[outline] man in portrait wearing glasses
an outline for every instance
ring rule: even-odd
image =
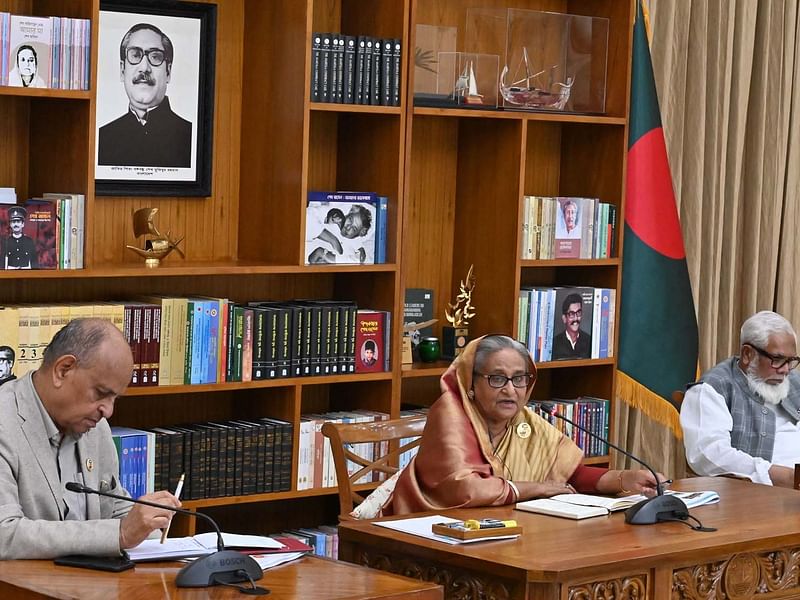
[[[192,124],[172,111],[166,92],[171,77],[174,51],[172,42],[159,28],[150,24],[140,23],[135,25],[123,36],[120,46],[120,77],[129,100],[128,110],[124,115],[100,128],[98,144],[98,164],[116,166],[176,167],[191,167]]]
[[[791,324],[779,314],[769,311],[762,311],[747,319],[741,327],[739,355],[728,358],[708,371],[687,390],[681,406],[680,420],[683,430],[687,463],[696,474],[705,476],[730,475],[749,479],[757,483],[793,488],[794,465],[800,461],[800,377],[792,370],[798,366],[796,334]]]
[[[552,355],[552,360],[590,358],[592,345],[590,334],[580,328],[583,315],[583,303],[581,295],[577,293],[571,293],[563,300],[561,308],[561,320],[565,327],[564,331],[554,336],[553,340]]]

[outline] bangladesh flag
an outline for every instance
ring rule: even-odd
[[[618,395],[630,405],[639,409],[652,418],[679,431],[677,412],[671,403],[671,392],[682,389],[696,377],[698,346],[697,325],[680,225],[673,191],[641,1],[639,0],[634,28],[627,170],[618,365]]]

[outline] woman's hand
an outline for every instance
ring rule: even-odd
[[[517,501],[523,501],[538,498],[546,498],[561,494],[570,494],[575,493],[575,489],[567,483],[550,481],[544,482],[521,482],[515,481],[514,483],[519,491],[520,496]]]
[[[656,495],[657,491],[657,483],[650,471],[646,470],[611,470],[602,476],[596,485],[599,492],[609,494],[621,494],[625,495],[638,494],[643,494],[649,497]],[[657,472],[658,479],[661,483],[668,479],[662,474]]]

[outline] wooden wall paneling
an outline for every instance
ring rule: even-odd
[[[560,194],[561,152],[561,137],[562,125],[557,123],[531,120],[527,120],[526,155],[523,174],[525,195],[542,196],[556,196]]]
[[[342,32],[351,35],[369,35],[380,38],[403,38],[407,29],[409,11],[408,6],[409,0],[373,0],[366,2],[359,0],[341,0],[341,18]]]
[[[534,389],[533,398],[537,400],[549,400],[553,398],[574,398],[584,395],[608,399],[612,397],[613,365],[592,363],[587,360],[569,361],[571,366],[562,366],[557,363],[537,363],[537,381]]]
[[[27,98],[15,96],[0,96],[0,121],[3,125],[0,129],[0,147],[2,151],[0,163],[0,180],[5,187],[15,187],[18,199],[23,200],[29,197],[29,161],[30,153],[29,138],[30,102]],[[8,232],[0,232],[1,236]]]
[[[254,259],[274,264],[298,264],[302,239],[302,208],[308,157],[304,139],[307,134],[306,111],[308,92],[307,72],[310,65],[309,3],[305,1],[288,2],[245,0],[245,23],[243,51],[242,124],[244,131],[241,140],[238,252],[240,258]]]
[[[31,8],[26,12],[15,13],[17,14],[32,14],[40,16],[64,16],[74,18],[93,18],[93,5],[97,4],[92,0],[33,0],[33,2],[17,2],[16,5],[23,5],[28,4]],[[14,13],[14,9],[10,12]]]
[[[457,119],[442,117],[421,116],[413,118],[413,139],[411,143],[404,211],[402,268],[404,281],[403,286],[407,288],[420,287],[434,289],[434,317],[441,319],[434,327],[435,336],[439,334],[443,323],[445,306],[450,298],[453,268],[451,259],[454,240],[455,206],[457,178],[458,135],[459,129]]]
[[[336,276],[331,296],[338,300],[354,300],[360,308],[367,308],[381,310],[394,311],[394,305],[397,277],[394,271],[365,274],[354,272],[341,273]]]
[[[271,502],[248,503],[246,495],[240,498],[243,502],[230,506],[220,506],[204,508],[201,511],[211,516],[219,525],[221,529],[227,532],[263,535],[278,533],[294,528],[315,526],[321,524],[337,524],[339,504],[336,488],[325,488],[330,492],[323,496],[299,498],[291,500],[292,509],[288,511],[286,503],[281,501]],[[208,531],[210,527],[204,519],[197,519],[197,532]],[[265,586],[269,587],[269,572],[265,576]]]
[[[451,288],[447,302],[454,301],[460,283],[466,276],[469,266],[473,263],[476,286],[472,298],[477,314],[470,322],[470,335],[477,335],[490,332],[511,334],[516,328],[513,318],[519,285],[518,255],[520,228],[518,224],[522,163],[522,122],[518,120],[462,118],[460,120],[454,243],[452,260],[453,268]]]
[[[574,124],[564,124],[563,129],[561,151],[561,172],[560,195],[571,196],[586,196],[590,194],[604,202],[615,203],[619,209],[624,183],[624,158],[627,147],[626,132],[624,126]]]
[[[133,427],[169,426],[189,422],[249,418],[264,416],[283,419],[294,422],[295,384],[287,384],[286,386],[232,391],[196,392],[181,394],[137,396],[137,388],[129,388],[125,395],[116,401],[114,414],[110,421],[112,425],[123,425]]]
[[[567,266],[555,264],[545,266],[523,267],[521,274],[521,285],[530,286],[542,286],[559,285],[568,286],[577,284],[598,287],[616,288],[618,265],[614,263],[601,265],[593,264],[587,260],[585,266]]]
[[[401,138],[400,119],[398,115],[364,114],[351,114],[343,113],[339,120],[337,175],[337,189],[373,191],[379,194],[388,196],[396,201],[399,190],[402,164],[400,142]]]
[[[390,407],[387,403],[387,398],[391,397],[392,385],[392,380],[370,381],[341,383],[330,387],[329,405],[331,410],[350,410],[357,408],[391,413]]]
[[[401,394],[401,409],[408,407],[430,406],[438,397],[440,393],[439,376],[433,376],[429,377],[419,377],[403,379]]]
[[[89,102],[84,100],[65,101],[60,99],[44,98],[33,98],[30,102],[30,186],[28,192],[31,196],[38,196],[46,192],[62,192],[87,194],[91,183],[86,178],[86,173],[83,167],[90,159],[88,132],[90,127],[89,118]]]

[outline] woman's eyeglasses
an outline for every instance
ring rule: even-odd
[[[486,378],[489,386],[496,389],[502,388],[510,381],[515,388],[526,388],[532,380],[532,375],[527,373],[509,377],[499,374],[492,374],[488,375],[477,373],[475,375]]]

